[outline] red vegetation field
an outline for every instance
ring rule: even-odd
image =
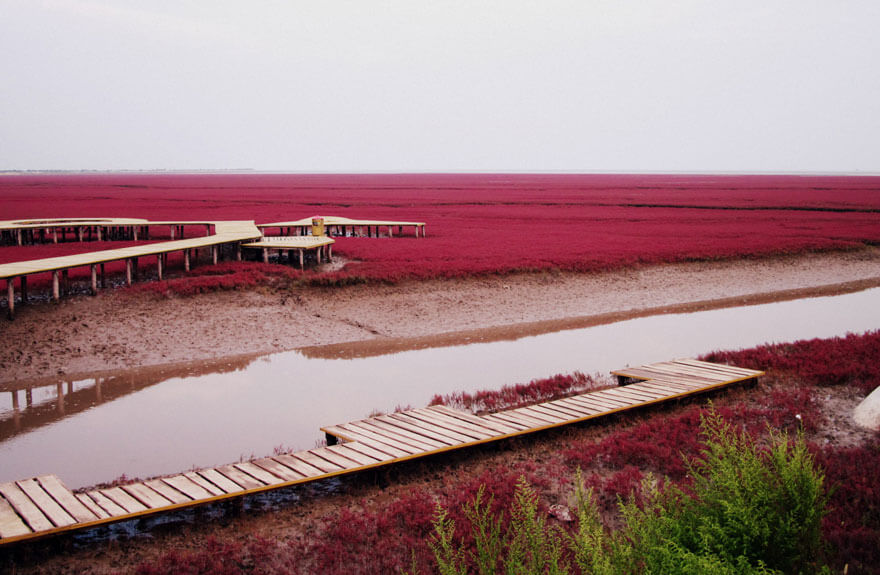
[[[641,264],[852,248],[880,242],[880,177],[590,175],[123,175],[0,176],[0,220],[40,217],[138,217],[150,219],[254,220],[261,223],[323,215],[427,222],[428,238],[397,237],[393,239],[339,238],[333,252],[353,261],[341,272],[333,272],[326,281],[354,277],[393,281],[405,278],[450,277],[521,270],[560,270],[589,271]],[[0,262],[21,259],[22,248],[0,248]]]
[[[696,403],[660,413],[622,417],[616,424],[596,427],[593,432],[558,437],[555,449],[518,443],[512,449],[529,453],[513,462],[471,473],[467,462],[449,463],[429,486],[413,488],[404,494],[341,508],[308,525],[306,537],[237,537],[233,539],[210,539],[207,548],[193,551],[169,551],[158,561],[140,565],[138,574],[191,573],[395,573],[416,563],[420,573],[435,573],[427,541],[431,533],[436,501],[445,507],[456,524],[456,533],[466,545],[474,543],[462,508],[483,485],[492,496],[495,511],[509,508],[517,479],[524,476],[541,495],[541,508],[548,512],[550,503],[569,503],[575,470],[581,468],[585,483],[595,489],[609,526],[619,521],[616,501],[639,491],[642,479],[649,473],[687,488],[689,480],[682,458],[694,458],[703,447],[699,428],[704,406]],[[713,353],[707,359],[732,361],[768,372],[757,387],[715,397],[714,406],[724,418],[759,438],[766,437],[768,425],[795,433],[801,426],[831,490],[830,508],[822,526],[827,545],[819,554],[834,572],[880,574],[880,436],[869,437],[863,445],[841,448],[825,442],[825,415],[818,398],[834,389],[845,395],[863,396],[866,390],[880,383],[880,331],[863,335],[765,346],[742,351]],[[543,386],[539,381],[521,389],[525,397]],[[575,530],[575,523],[559,523],[563,529]],[[846,361],[828,360],[839,357],[851,358]]]

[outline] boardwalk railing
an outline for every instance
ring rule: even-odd
[[[491,414],[475,415],[443,406],[435,406],[378,416],[323,428],[328,437],[328,446],[102,489],[72,492],[54,474],[0,484],[0,545],[208,503],[377,467],[602,417],[615,413],[718,389],[739,382],[757,379],[764,372],[724,365],[685,359],[614,371],[624,382],[639,380],[616,387]]]

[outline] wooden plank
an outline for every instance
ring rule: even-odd
[[[763,374],[764,372],[756,370],[723,364],[702,361],[689,358],[676,360],[674,362],[682,364],[716,371],[720,373],[728,373],[735,376],[742,377],[757,377]]]
[[[311,466],[321,470],[324,474],[342,471],[346,469],[341,466],[337,465],[306,451],[289,454],[294,458],[302,460],[303,461]]]
[[[395,457],[359,442],[348,442],[341,445],[351,450],[356,451],[365,455],[376,459],[383,462],[395,459]]]
[[[608,393],[609,390],[604,390],[596,392],[590,394],[590,398],[594,400],[603,402],[612,406],[615,408],[624,408],[632,406],[632,401],[626,400],[618,396]]]
[[[663,383],[655,383],[653,381],[638,384],[646,387],[647,388],[662,392],[668,397],[693,393],[697,390],[682,386],[676,386],[674,387],[669,384]]]
[[[189,496],[181,492],[166,482],[159,479],[144,481],[144,485],[155,491],[174,504],[188,503],[193,500]]]
[[[167,477],[162,478],[162,481],[184,494],[192,500],[199,500],[212,498],[213,494],[200,485],[183,475]]]
[[[677,366],[670,364],[661,364],[650,365],[650,371],[656,374],[656,377],[689,378],[698,381],[709,383],[716,383],[727,379],[726,375],[710,372],[704,369],[681,366]]]
[[[260,459],[252,461],[252,463],[280,478],[285,481],[297,481],[302,480],[305,476],[269,457]]]
[[[621,398],[621,399],[635,403],[640,403],[654,400],[662,396],[664,394],[633,391],[620,388],[604,390],[603,394]]]
[[[220,473],[215,469],[208,468],[203,470],[198,471],[198,475],[212,483],[226,494],[238,493],[244,491],[244,487]]]
[[[514,433],[520,430],[516,426],[508,424],[501,424],[497,422],[487,422],[484,418],[459,410],[454,409],[447,406],[438,405],[427,408],[428,410],[438,412],[487,428],[489,433],[493,435],[504,435]]]
[[[379,416],[374,419],[390,425],[416,433],[435,440],[445,445],[450,446],[466,442],[467,441],[452,438],[443,433],[441,428],[424,424],[420,426],[404,419],[394,418],[387,416]]]
[[[289,454],[283,454],[281,455],[273,456],[274,459],[283,465],[290,468],[296,472],[301,474],[305,477],[310,477],[308,478],[324,475],[323,471],[303,461],[293,457]]]
[[[154,509],[166,507],[172,504],[172,501],[168,499],[149,487],[141,483],[134,483],[121,486],[123,490],[148,508]]]
[[[560,416],[556,416],[542,412],[540,409],[535,409],[532,407],[522,407],[511,410],[509,411],[513,413],[529,415],[534,419],[537,419],[545,422],[545,424],[554,424],[566,421],[566,419]]]
[[[464,439],[464,443],[468,443],[486,438],[491,436],[487,432],[479,431],[471,426],[467,426],[467,422],[462,422],[454,418],[444,417],[442,414],[429,412],[422,413],[410,412],[396,414],[395,416],[413,421],[416,425],[420,424],[438,428],[444,433],[453,434]]]
[[[419,409],[407,411],[408,415],[439,426],[448,428],[459,433],[479,439],[486,439],[499,436],[503,434],[486,427],[486,422],[476,423],[468,419],[437,410]]]
[[[546,421],[533,418],[524,414],[511,411],[504,411],[484,416],[494,421],[517,423],[528,426],[524,431],[530,431],[535,428],[543,427],[549,424]]]
[[[458,443],[467,443],[473,440],[471,437],[461,434],[447,428],[439,426],[435,424],[411,417],[403,413],[397,413],[387,416],[387,417],[403,424],[409,425],[427,430],[449,439],[451,441]]]
[[[363,420],[346,424],[346,427],[357,427],[389,438],[395,441],[409,445],[416,448],[420,451],[430,451],[447,446],[437,441],[426,438],[422,438],[414,433],[379,422],[374,422],[367,420]]]
[[[307,451],[309,453],[336,465],[344,469],[353,469],[362,467],[362,464],[352,459],[346,457],[326,447],[322,447]]]
[[[225,465],[214,468],[216,471],[237,484],[241,486],[246,490],[256,489],[264,486],[264,484],[246,473],[238,469],[234,466],[230,464]]]
[[[193,471],[183,474],[183,476],[211,494],[213,496],[219,496],[228,493],[204,477]]]
[[[0,493],[13,508],[24,520],[31,530],[35,532],[43,531],[52,529],[54,526],[50,520],[16,484],[12,482],[0,484]]]
[[[337,428],[339,432],[352,437],[345,443],[352,443],[356,442],[365,445],[389,455],[394,458],[405,457],[412,454],[402,450],[362,434],[351,431],[344,430]],[[324,428],[325,430],[330,428]]]
[[[110,514],[103,509],[90,497],[85,493],[78,493],[74,496],[99,519],[109,518]]]
[[[87,493],[90,499],[91,499],[112,517],[127,515],[128,511],[100,492],[96,490]]]
[[[75,524],[76,520],[59,505],[42,487],[35,478],[15,482],[30,499],[55,526],[60,527],[65,527]]]
[[[10,504],[4,499],[0,497],[0,539],[20,536],[30,534],[32,531],[21,519]]]
[[[563,398],[552,403],[558,403],[580,411],[588,416],[592,416],[601,413],[606,410],[596,407],[592,407],[567,398]]]
[[[267,471],[251,462],[241,462],[233,465],[238,469],[246,473],[261,482],[268,485],[275,485],[283,483],[284,480]]]
[[[380,460],[366,455],[357,450],[351,448],[346,444],[339,444],[341,445],[327,446],[324,450],[334,453],[351,460],[362,466],[377,464]]]
[[[38,477],[37,480],[44,490],[77,522],[87,522],[99,519],[99,517],[87,507],[78,499],[74,495],[56,476],[52,475]]]
[[[549,412],[560,415],[566,418],[568,420],[582,418],[584,415],[581,411],[573,410],[555,402],[546,402],[530,406],[533,407],[538,407]]]
[[[136,513],[148,510],[148,507],[143,504],[128,493],[119,487],[113,487],[106,489],[100,490],[100,492],[123,509],[128,513]]]
[[[373,433],[372,431],[358,427],[348,427],[346,423],[339,426],[351,436],[359,441],[371,440],[388,446],[400,452],[402,451],[405,455],[411,455],[421,453],[426,451],[410,445],[398,442],[379,434]]]

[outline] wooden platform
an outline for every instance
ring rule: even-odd
[[[268,263],[270,251],[287,252],[298,252],[300,269],[304,268],[304,254],[309,251],[315,251],[319,265],[322,260],[332,260],[332,246],[336,241],[326,236],[272,236],[264,237],[257,241],[242,244],[242,248],[261,249],[264,263]]]
[[[643,381],[521,408],[479,416],[442,406],[415,409],[322,428],[328,437],[328,446],[112,487],[79,493],[71,492],[54,474],[0,484],[0,545],[223,500],[382,466],[602,417],[615,413],[705,392],[747,380],[756,380],[764,372],[691,360],[676,360],[612,372],[620,377]]]
[[[426,222],[421,222],[378,220],[364,220],[333,216],[321,216],[328,234],[338,234],[345,235],[346,230],[357,231],[358,235],[371,237],[375,228],[375,237],[379,236],[379,228],[385,227],[389,237],[393,237],[393,229],[397,228],[400,234],[404,228],[412,227],[416,237],[425,236],[426,232]],[[258,228],[264,231],[277,228],[280,235],[285,236],[296,234],[303,236],[307,234],[312,225],[312,218],[306,218],[299,220],[259,224]]]

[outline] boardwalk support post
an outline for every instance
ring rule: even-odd
[[[60,280],[59,276],[60,272],[57,270],[53,270],[52,275],[52,298],[54,302],[58,302],[60,298]]]
[[[14,319],[14,277],[7,278],[7,293],[8,303],[7,314],[9,319],[12,320]]]
[[[90,264],[91,280],[91,288],[90,292],[92,296],[97,295],[97,264]]]

